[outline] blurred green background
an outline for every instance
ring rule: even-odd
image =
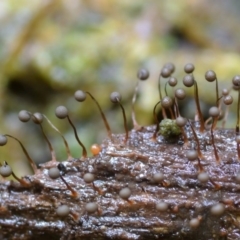
[[[1,132],[11,134],[21,140],[28,150],[30,155],[39,163],[50,160],[50,153],[40,131],[39,127],[33,123],[21,123],[18,119],[17,115],[20,110],[25,109],[34,112],[44,113],[64,134],[69,142],[73,156],[77,157],[81,156],[81,149],[75,141],[72,130],[66,120],[60,120],[55,117],[54,110],[59,105],[64,105],[68,107],[72,119],[78,128],[79,136],[87,147],[94,143],[100,143],[106,135],[104,126],[96,107],[89,97],[85,102],[81,103],[76,102],[73,97],[74,92],[79,89],[90,91],[100,103],[109,121],[113,131],[117,133],[123,132],[123,122],[120,109],[109,101],[109,94],[116,90],[122,94],[123,98],[122,102],[126,109],[131,128],[131,100],[137,79],[136,74],[137,70],[142,67],[149,69],[151,75],[149,80],[140,84],[140,95],[137,102],[137,119],[141,125],[153,124],[152,110],[154,105],[158,100],[157,83],[158,76],[162,66],[167,62],[173,62],[176,66],[175,76],[181,81],[184,75],[183,68],[186,63],[191,62],[195,64],[196,68],[194,75],[198,82],[202,105],[213,104],[215,99],[213,83],[207,83],[203,76],[207,70],[211,69],[216,71],[221,87],[231,86],[232,76],[240,73],[240,31],[238,31],[240,19],[240,0],[214,0],[210,1],[184,0],[179,1],[111,0],[38,0],[30,1],[0,0],[0,82],[1,106],[0,110],[1,122]],[[1,163],[6,159],[21,176],[31,172],[27,165],[26,159],[17,143],[10,138],[8,144],[0,149]],[[56,151],[58,161],[67,159],[61,138],[45,122],[43,126]],[[188,100],[182,111],[194,108],[194,102]],[[229,124],[235,123],[235,118],[230,114]],[[187,89],[191,95],[192,89]]]

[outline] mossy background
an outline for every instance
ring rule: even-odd
[[[232,76],[240,73],[240,31],[238,31],[240,19],[240,2],[236,0],[211,0],[154,1],[136,0],[131,1],[103,0],[51,0],[45,1],[39,0],[29,1],[1,0],[0,5],[0,54],[1,64],[0,68],[1,122],[1,132],[11,134],[21,139],[32,157],[39,163],[50,160],[50,154],[41,134],[39,127],[31,123],[22,124],[16,116],[22,108],[34,112],[43,112],[64,133],[71,147],[72,153],[75,157],[81,156],[81,149],[75,141],[73,133],[67,121],[57,119],[54,114],[55,108],[59,105],[66,105],[69,109],[71,118],[78,128],[79,136],[88,148],[94,142],[100,143],[106,134],[102,120],[93,102],[88,98],[86,102],[77,103],[72,96],[77,89],[90,91],[98,100],[107,116],[113,131],[117,133],[123,132],[123,122],[120,109],[109,101],[109,95],[112,91],[116,90],[122,93],[124,106],[127,112],[130,128],[131,100],[137,78],[136,73],[139,68],[144,67],[148,68],[151,75],[148,81],[142,83],[140,89],[141,95],[137,102],[137,118],[142,125],[153,124],[152,110],[154,105],[158,100],[157,81],[160,70],[165,62],[174,62],[176,66],[175,76],[181,81],[184,74],[182,69],[186,63],[191,62],[196,65],[195,77],[198,81],[202,107],[215,102],[215,83],[208,83],[204,78],[204,73],[210,69],[215,70],[221,86],[230,86]],[[1,162],[7,160],[20,176],[30,172],[26,159],[17,143],[10,139],[8,145],[1,148]],[[67,159],[61,138],[45,123],[44,127],[56,151],[59,161]],[[181,110],[187,112],[195,108],[194,102],[189,99]],[[228,122],[229,126],[235,124],[235,118],[231,114]],[[191,96],[194,89],[187,89]]]

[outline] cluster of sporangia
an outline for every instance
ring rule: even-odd
[[[197,177],[200,183],[205,183],[210,181],[217,190],[221,187],[210,178],[209,174],[201,163],[203,156],[198,138],[199,133],[210,130],[215,159],[218,164],[221,161],[214,141],[214,130],[219,120],[222,120],[223,126],[227,119],[228,107],[234,101],[229,92],[233,89],[238,91],[236,131],[236,153],[240,161],[240,137],[239,130],[240,92],[240,75],[233,77],[232,81],[233,87],[230,89],[223,88],[221,94],[219,94],[217,77],[215,72],[211,70],[207,71],[204,78],[209,82],[216,82],[216,98],[215,105],[209,109],[209,119],[204,120],[200,106],[198,92],[198,85],[193,74],[195,66],[190,63],[185,65],[184,70],[186,74],[183,79],[183,85],[189,88],[194,87],[194,96],[196,107],[195,123],[183,117],[179,111],[178,102],[185,98],[186,94],[184,88],[175,88],[178,81],[173,75],[175,68],[172,63],[166,63],[162,69],[159,78],[158,84],[160,100],[153,108],[153,114],[156,124],[156,129],[152,137],[152,141],[156,141],[157,136],[161,134],[167,141],[172,139],[182,137],[185,149],[188,147],[185,154],[186,158],[190,161],[197,160],[199,169]],[[39,125],[50,150],[52,158],[51,162],[56,162],[55,154],[51,144],[44,132],[42,124],[44,117],[54,130],[60,134],[64,142],[68,156],[69,161],[72,157],[66,140],[60,132],[50,121],[46,116],[40,113],[32,113],[23,109],[18,116],[20,121],[25,122],[32,120],[34,123]],[[53,167],[48,170],[49,178],[54,180],[60,178],[66,186],[66,188],[70,191],[73,198],[77,198],[79,194],[73,187],[68,184],[64,178],[65,166],[60,162],[57,167]],[[82,149],[82,155],[81,159],[84,160],[87,156],[87,151],[84,145],[79,138],[75,127],[69,116],[68,109],[64,106],[58,106],[55,112],[56,116],[61,119],[67,119],[73,129],[75,137]],[[78,90],[74,96],[77,101],[81,102],[85,101],[87,94],[94,101],[99,110],[108,134],[109,139],[113,141],[111,129],[105,116],[97,100],[93,97],[91,93]],[[20,178],[16,176],[6,161],[2,165],[0,162],[0,173],[3,178],[9,177],[11,174],[23,187],[32,187],[27,178]],[[14,139],[19,143],[31,166],[35,174],[39,171],[36,165],[21,142],[16,138],[8,134],[0,135],[0,146],[7,144],[8,137]],[[125,131],[125,139],[123,144],[127,144],[128,140],[128,131],[125,111],[121,103],[121,95],[117,92],[112,92],[109,99],[120,106],[123,114]],[[141,127],[137,122],[135,115],[134,107],[138,92],[139,82],[138,80],[132,100],[132,119],[134,128],[137,132]],[[65,217],[70,215],[75,219],[77,218],[67,205],[60,205],[56,210],[56,214],[60,217]],[[88,214],[101,213],[101,208],[97,202],[90,202],[85,205],[85,210]],[[225,205],[222,203],[217,203],[212,206],[210,210],[211,214],[218,216],[222,214],[225,210]],[[83,177],[84,181],[88,184],[92,184],[93,188],[101,194],[101,190],[94,185],[95,176],[91,173],[85,173]],[[188,136],[186,133],[186,128],[190,128],[197,144],[196,148],[189,150],[188,141]],[[164,178],[164,174],[161,172],[153,174],[152,179],[156,184],[161,183],[167,187],[168,183]],[[119,196],[130,203],[131,192],[130,188],[126,187],[119,190]],[[140,69],[137,75],[139,80],[146,80],[149,76],[149,72],[145,69]],[[168,204],[162,201],[158,201],[155,206],[158,211],[165,211],[169,208]],[[194,218],[189,221],[189,227],[195,228],[200,224],[201,218]],[[92,155],[98,155],[101,151],[101,147],[95,143],[91,148]],[[156,109],[160,103],[163,119],[159,125]],[[163,96],[161,85],[162,81],[161,78],[167,78],[165,85],[165,96]],[[173,96],[170,97],[167,91],[167,86],[172,87]],[[236,182],[240,182],[240,171],[235,177]],[[200,124],[198,126],[199,132],[197,134],[195,130],[196,126],[196,122]]]

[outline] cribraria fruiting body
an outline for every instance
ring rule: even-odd
[[[189,119],[184,119],[178,108],[178,102],[181,98],[166,96],[172,100],[170,105],[162,104],[163,119],[171,119],[175,126],[170,125],[167,135],[162,135],[156,112],[153,114],[157,125],[151,126],[140,126],[137,122],[135,113],[132,114],[134,129],[122,134],[113,134],[104,115],[103,118],[109,136],[97,148],[92,150],[93,156],[89,157],[84,149],[82,155],[78,160],[72,157],[60,164],[54,159],[38,167],[34,166],[34,175],[22,177],[19,182],[5,180],[5,177],[14,173],[5,174],[5,169],[9,167],[5,161],[1,166],[3,179],[0,184],[0,239],[132,239],[196,239],[200,240],[223,239],[233,240],[240,239],[240,224],[239,220],[240,210],[240,182],[239,117],[232,129],[220,129],[215,126],[223,110],[224,98],[217,99],[216,105],[210,113],[209,119],[203,119],[199,106],[199,95],[197,91],[197,85],[193,76],[194,66],[189,64],[184,67],[188,77],[183,78],[189,87],[194,86],[196,107],[196,121]],[[171,78],[175,68],[170,64],[166,64],[160,74],[160,78]],[[150,74],[145,70],[137,74],[140,80],[145,80]],[[67,118],[72,126],[67,112],[63,117],[61,110],[57,109],[56,113],[59,118]],[[215,75],[209,71],[206,76],[207,80],[215,81]],[[19,115],[24,121],[29,120],[25,110]],[[234,76],[233,85],[239,90],[239,83],[238,78]],[[117,103],[121,100],[119,96],[113,95],[112,101]],[[159,85],[160,104],[164,98]],[[6,134],[0,136],[4,140],[2,145],[7,144]],[[170,86],[174,88],[176,81],[170,80]],[[82,95],[77,94],[77,100],[82,101]],[[137,90],[134,94],[133,106],[137,95]],[[224,91],[224,97],[229,96],[229,92]],[[22,150],[26,151],[21,142]],[[190,78],[191,84],[186,82]],[[103,111],[99,109],[102,116]]]

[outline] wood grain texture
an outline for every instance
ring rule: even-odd
[[[201,134],[196,129],[204,158],[200,160],[204,170],[210,175],[210,180],[206,183],[201,183],[197,178],[199,171],[198,161],[189,161],[186,157],[186,150],[196,148],[196,142],[190,129],[185,128],[189,139],[189,145],[184,149],[181,137],[173,143],[166,142],[162,136],[158,136],[156,141],[151,140],[156,126],[151,126],[129,132],[129,140],[124,144],[125,135],[113,135],[113,141],[105,140],[102,144],[102,150],[99,155],[82,159],[74,159],[64,162],[67,171],[63,176],[67,183],[78,192],[78,197],[74,198],[61,179],[51,180],[48,175],[49,168],[58,164],[54,162],[49,162],[42,166],[37,174],[24,177],[30,183],[29,187],[23,187],[19,183],[1,180],[0,187],[0,239],[63,239],[129,239],[133,240],[156,239],[196,239],[200,240],[225,239],[231,240],[240,239],[240,184],[236,179],[236,175],[240,170],[240,163],[238,159],[234,130],[214,130],[215,143],[220,157],[220,164],[216,162],[213,149],[210,132],[206,131]],[[71,212],[67,217],[62,218],[56,215],[56,208],[63,204],[69,205]],[[211,207],[219,203],[224,203],[224,213],[218,216],[211,214]],[[86,212],[85,205],[89,202],[97,202],[99,211],[91,214]],[[132,193],[128,201],[123,199],[119,196],[119,191],[125,187],[129,187]],[[95,177],[94,185],[85,183],[82,176],[88,172],[94,173]],[[158,201],[165,201],[168,205],[168,210],[161,212],[155,208]],[[161,171],[164,175],[164,180],[160,183],[154,183],[153,175]],[[200,226],[193,228],[189,223],[192,218],[200,218]],[[218,190],[217,185],[221,185]]]

